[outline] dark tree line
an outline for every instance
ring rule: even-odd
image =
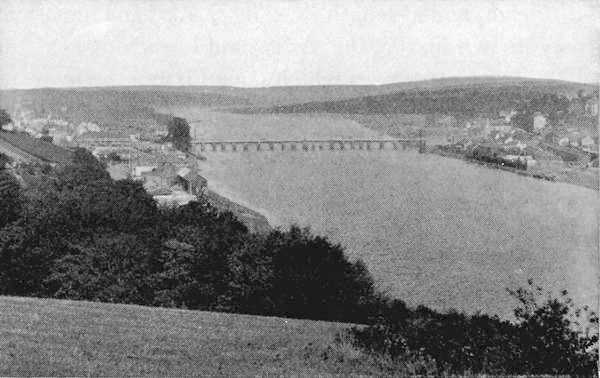
[[[178,208],[160,208],[139,182],[111,179],[102,164],[85,150],[76,150],[71,164],[54,168],[40,166],[35,177],[23,188],[9,171],[0,171],[0,295],[34,296],[135,304],[362,323],[369,326],[352,331],[356,345],[386,358],[401,359],[411,353],[420,353],[435,362],[439,372],[506,373],[564,373],[591,374],[596,368],[597,338],[575,330],[569,319],[576,311],[567,297],[534,302],[530,291],[520,290],[514,293],[523,305],[516,312],[517,322],[508,322],[493,316],[438,312],[422,307],[410,309],[399,299],[391,299],[376,290],[371,276],[363,263],[349,261],[341,247],[298,227],[254,235],[229,212],[219,212],[203,199]]]
[[[450,88],[430,90],[407,90],[389,94],[363,97],[345,100],[317,102],[278,106],[261,110],[265,112],[282,113],[304,113],[317,112],[363,114],[392,114],[396,113],[407,114],[450,114],[462,117],[484,116],[491,117],[497,117],[500,111],[512,109],[539,111],[552,115],[568,110],[569,101],[566,97],[534,88],[514,85],[515,86]]]
[[[253,234],[229,212],[218,212],[203,199],[178,208],[159,208],[140,183],[128,180],[112,181],[101,163],[85,150],[75,150],[73,163],[56,169],[31,181],[26,188],[21,188],[10,173],[1,171],[0,180],[2,222],[0,232],[0,294],[65,298],[240,312],[321,319],[349,320],[358,312],[359,302],[372,293],[372,282],[362,262],[348,262],[341,248],[305,230],[294,227],[287,231],[274,231],[267,235]]]

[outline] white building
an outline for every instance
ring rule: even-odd
[[[581,145],[584,150],[588,152],[597,153],[598,153],[598,147],[595,143],[593,138],[589,136],[586,136],[581,139]]]
[[[540,113],[536,113],[533,118],[533,127],[534,131],[538,131],[542,129],[546,126],[547,121],[545,116],[544,116]]]
[[[2,129],[8,131],[12,131],[16,130],[16,129],[15,125],[12,122],[4,125],[2,125]]]
[[[134,175],[135,177],[139,177],[142,176],[143,173],[148,173],[153,171],[158,167],[156,166],[137,166],[135,167],[134,168]]]
[[[568,146],[569,144],[569,139],[568,137],[564,137],[560,139],[559,140],[558,142],[559,146]]]

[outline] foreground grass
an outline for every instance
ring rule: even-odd
[[[0,376],[7,376],[91,376],[190,375],[325,374],[383,374],[369,358],[346,342],[334,341],[339,332],[349,327],[345,324],[255,316],[180,310],[87,302],[11,297],[0,297]]]

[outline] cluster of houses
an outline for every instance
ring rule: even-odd
[[[136,174],[133,178],[142,181],[146,189],[159,204],[170,206],[180,206],[196,199],[205,193],[208,181],[200,173],[198,168],[191,166],[178,167],[171,163],[165,163],[154,166],[144,167],[137,167]]]
[[[107,162],[109,172],[114,179],[120,179],[128,177],[142,182],[145,188],[160,205],[180,206],[195,200],[205,192],[207,185],[207,181],[200,173],[197,158],[186,154],[173,148],[170,143],[157,143],[145,140],[139,140],[137,135],[132,135],[128,138],[107,138],[99,136],[95,138],[90,134],[81,146],[89,149],[97,157]]]
[[[76,124],[50,116],[43,118],[34,118],[32,112],[21,110],[11,116],[13,122],[2,127],[7,131],[18,132],[13,135],[26,135],[63,147],[82,147],[88,149],[97,157],[107,162],[109,173],[116,179],[130,178],[143,182],[144,186],[157,202],[164,205],[183,205],[196,199],[206,191],[207,181],[201,174],[197,166],[197,159],[173,148],[172,144],[163,141],[166,130],[153,129],[142,139],[139,134],[130,135],[124,130],[106,130],[92,122],[83,122]]]
[[[3,129],[7,131],[24,132],[35,138],[46,140],[60,146],[67,147],[73,146],[76,142],[76,139],[88,133],[97,133],[102,132],[101,127],[95,123],[91,122],[83,122],[76,124],[49,115],[45,117],[34,117],[32,112],[23,110],[20,111],[11,116],[12,122],[3,126]]]
[[[440,150],[448,152],[469,155],[476,149],[478,156],[486,157],[489,153],[491,157],[500,159],[504,162],[513,162],[521,167],[530,167],[536,164],[536,160],[549,161],[565,161],[571,164],[576,161],[581,166],[589,166],[596,158],[596,164],[599,150],[599,143],[597,130],[593,127],[594,117],[598,115],[598,97],[590,97],[584,101],[579,99],[573,102],[580,104],[580,113],[567,117],[557,124],[549,122],[547,115],[540,112],[534,113],[530,125],[532,131],[528,132],[520,128],[513,126],[513,117],[518,114],[515,110],[501,111],[497,118],[476,118],[463,122],[463,135],[448,138],[449,144]],[[582,120],[588,124],[580,123]]]

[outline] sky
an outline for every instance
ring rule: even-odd
[[[0,11],[0,88],[64,87],[122,85],[227,85],[253,87],[258,86],[332,84],[380,84],[442,77],[496,75],[559,79],[582,82],[597,82],[600,77],[600,0],[490,1],[483,0],[395,1],[373,0],[289,1],[95,0],[2,0]]]

